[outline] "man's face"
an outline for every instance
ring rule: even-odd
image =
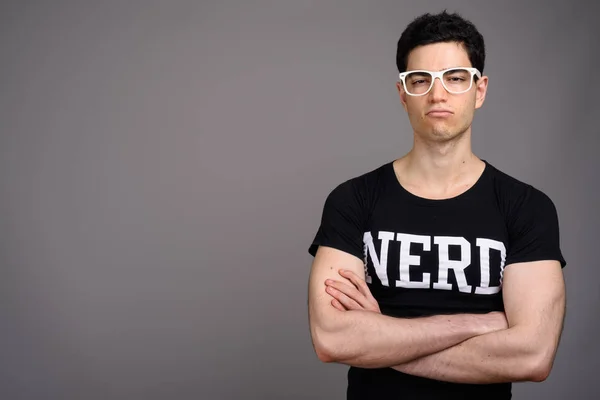
[[[444,142],[461,135],[470,128],[474,115],[475,109],[481,107],[484,101],[487,88],[488,78],[484,76],[476,82],[474,81],[470,90],[464,93],[458,94],[449,93],[436,78],[433,86],[427,94],[420,96],[411,96],[406,93],[401,82],[397,83],[402,104],[408,114],[410,122],[415,132],[420,138],[430,141]],[[466,52],[461,43],[451,42],[445,42],[416,47],[410,52],[408,57],[407,70],[421,70],[438,71],[455,67],[472,67]],[[446,110],[450,113],[431,113],[432,110]]]

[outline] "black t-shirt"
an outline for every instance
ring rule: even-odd
[[[326,199],[320,225],[308,252],[314,256],[319,245],[332,247],[354,255],[364,261],[366,281],[383,314],[404,318],[444,314],[504,311],[501,286],[504,267],[513,263],[541,260],[558,260],[563,268],[566,264],[559,247],[559,229],[556,209],[550,198],[541,191],[502,172],[484,160],[486,165],[483,173],[473,186],[454,198],[437,200],[419,197],[407,191],[398,181],[391,161],[365,174],[346,181],[335,188]],[[445,399],[511,399],[511,383],[477,385],[443,382],[402,373],[391,368],[368,369],[349,367],[347,399],[423,399],[441,396]]]

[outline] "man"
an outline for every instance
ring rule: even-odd
[[[550,373],[562,330],[565,307],[565,296],[562,269],[566,264],[560,250],[558,219],[554,204],[543,192],[506,174],[471,153],[471,125],[475,110],[483,106],[489,79],[482,75],[485,57],[483,37],[472,24],[456,14],[443,13],[435,15],[425,14],[410,23],[398,41],[397,61],[400,77],[397,87],[414,132],[414,146],[405,156],[337,186],[325,200],[321,223],[309,251],[315,257],[310,275],[309,290],[310,333],[319,360],[349,365],[347,399],[511,399],[511,382],[545,380]]]

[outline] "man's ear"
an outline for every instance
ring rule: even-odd
[[[407,95],[403,87],[402,82],[398,81],[396,84],[400,99],[402,105],[405,110],[407,111],[406,97]]]
[[[476,86],[476,101],[475,108],[477,109],[481,107],[482,107],[486,97],[488,84],[489,83],[489,79],[487,76],[483,76],[477,81]]]

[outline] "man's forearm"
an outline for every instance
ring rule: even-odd
[[[545,379],[547,371],[542,368],[539,355],[534,346],[527,345],[525,340],[526,334],[517,328],[511,328],[471,338],[455,346],[392,368],[412,375],[450,382],[481,384],[505,382],[530,381],[537,381]]]
[[[442,351],[475,336],[496,330],[492,316],[487,314],[477,315],[466,314],[450,315],[438,315],[429,317],[409,319],[391,317],[367,311],[354,311],[350,312],[340,312],[337,329],[331,331],[315,328],[313,334],[319,343],[324,344],[319,358],[327,362],[337,362],[358,367],[371,368],[391,367]]]

